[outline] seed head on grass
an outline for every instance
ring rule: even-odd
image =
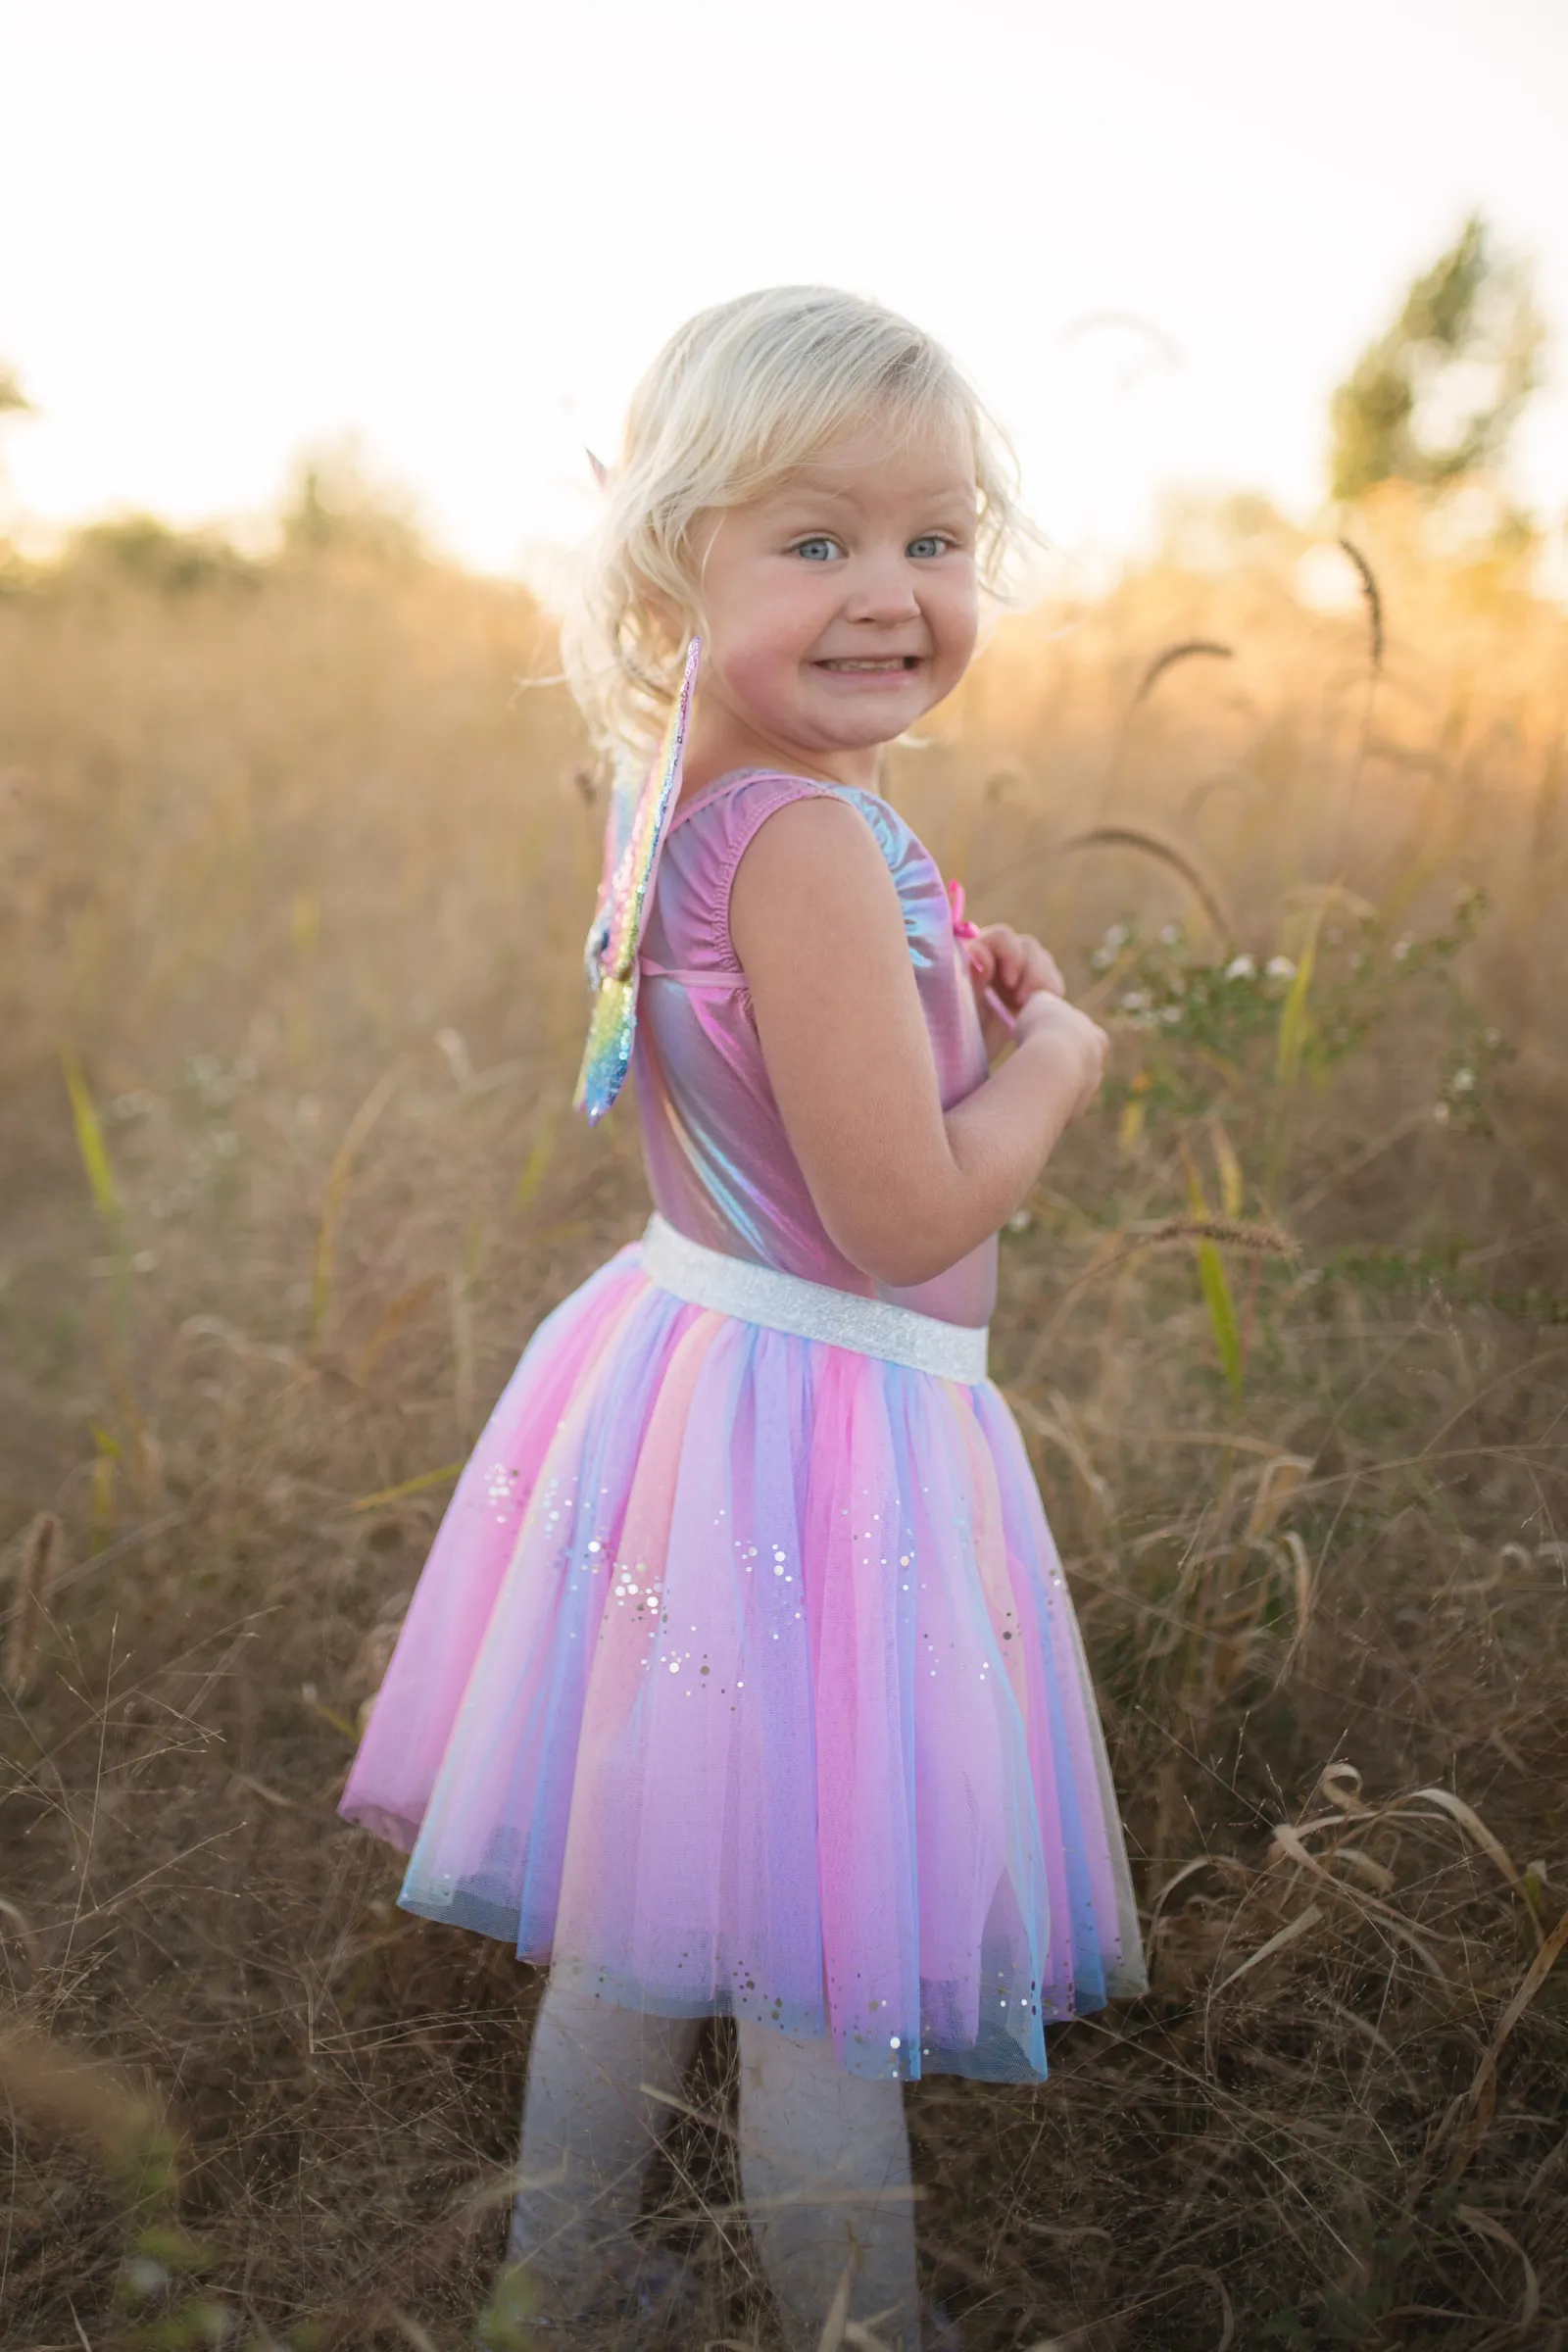
[[[1161,650],[1147,665],[1129,707],[1135,710],[1147,700],[1159,680],[1170,670],[1182,662],[1195,659],[1234,660],[1234,648],[1214,640],[1195,638],[1174,643]]]
[[[21,1543],[14,1576],[4,1660],[4,1682],[14,1696],[22,1697],[30,1686],[34,1677],[49,1598],[59,1574],[60,1523],[54,1513],[39,1512],[28,1526]]]
[[[1385,646],[1384,615],[1383,602],[1377,578],[1367,558],[1348,537],[1341,536],[1339,543],[1357,572],[1368,613],[1370,665],[1373,676],[1381,674]]]
[[[1278,1228],[1262,1223],[1220,1218],[1175,1217],[1163,1220],[1132,1238],[1132,1248],[1206,1240],[1218,1246],[1234,1248],[1261,1255],[1295,1259],[1300,1255],[1300,1242]]]

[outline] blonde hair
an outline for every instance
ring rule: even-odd
[[[675,689],[684,646],[659,620],[656,598],[691,624],[698,611],[697,519],[707,512],[753,502],[872,413],[895,432],[911,430],[935,411],[956,416],[969,430],[977,484],[977,563],[990,593],[1006,602],[1003,567],[1018,539],[1040,537],[1018,509],[1014,451],[943,347],[906,319],[873,302],[828,287],[790,286],[758,291],[699,313],[672,336],[637,387],[629,408],[619,461],[606,478],[604,513],[577,562],[562,631],[564,670],[596,740],[607,752],[645,754],[662,731]]]

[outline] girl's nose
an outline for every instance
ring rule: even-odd
[[[857,567],[848,583],[844,610],[848,618],[896,623],[917,615],[920,608],[909,564],[901,554],[884,558],[867,558]]]

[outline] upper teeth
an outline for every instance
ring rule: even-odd
[[[906,657],[881,659],[830,659],[825,665],[841,669],[864,670],[901,669],[905,666]]]

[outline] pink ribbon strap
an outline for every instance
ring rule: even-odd
[[[962,883],[956,878],[946,884],[952,914],[955,939],[966,945],[980,938],[978,927],[966,917],[964,910],[965,897]],[[984,991],[985,1002],[1004,1027],[1008,1036],[1014,1035],[1017,1017],[1002,1001],[994,987],[988,985]],[[967,957],[972,971],[980,969],[971,953]]]

